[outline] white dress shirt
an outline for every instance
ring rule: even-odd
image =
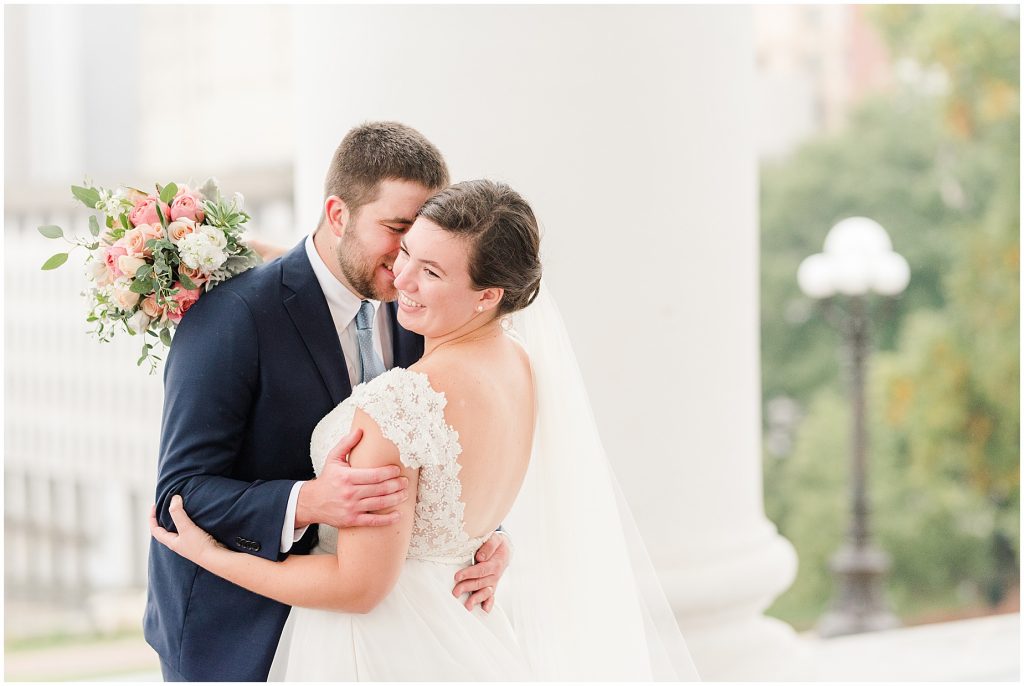
[[[305,241],[305,249],[315,275],[324,294],[336,329],[344,356],[350,381],[353,387],[359,383],[361,373],[355,319],[363,300],[351,291],[334,276],[317,251],[311,233]],[[386,369],[390,369],[393,364],[390,324],[386,309],[381,302],[370,300],[375,309],[373,332],[374,347]],[[293,486],[288,503],[281,538],[281,553],[287,553],[293,544],[304,535],[308,527],[303,527],[300,531],[295,531],[295,515],[299,491],[304,483],[300,481]]]

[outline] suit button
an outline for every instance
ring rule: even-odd
[[[235,541],[236,545],[243,549],[248,550],[254,552],[258,552],[261,548],[259,543],[251,540],[240,537],[236,537]]]

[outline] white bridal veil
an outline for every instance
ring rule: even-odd
[[[506,523],[514,541],[514,559],[504,580],[503,601],[539,680],[699,680],[698,674],[603,449],[576,358],[557,306],[544,285],[534,304],[513,315],[512,327],[530,354],[535,380],[538,416],[532,458],[524,484]]]

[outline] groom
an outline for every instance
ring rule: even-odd
[[[398,466],[356,470],[345,459],[359,436],[343,438],[315,479],[308,453],[314,425],[350,394],[353,386],[393,366],[409,367],[423,353],[423,339],[397,325],[393,265],[402,238],[425,199],[448,184],[448,171],[439,151],[416,130],[391,121],[360,125],[347,134],[336,151],[326,179],[323,213],[316,231],[281,258],[233,278],[204,295],[183,318],[166,361],[163,418],[157,488],[158,519],[166,529],[172,526],[167,509],[172,495],[181,494],[193,520],[228,548],[273,560],[309,552],[316,543],[318,522],[336,527],[388,525],[392,515],[375,514],[410,497]],[[165,681],[265,681],[290,607],[248,592],[202,569],[151,540],[145,638],[159,655]],[[509,547],[502,536],[493,536],[477,554],[477,564],[459,572],[453,594],[470,593],[466,608],[479,604],[489,610],[495,585],[509,562]]]

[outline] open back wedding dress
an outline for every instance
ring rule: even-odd
[[[347,681],[695,680],[699,678],[603,451],[576,361],[555,304],[544,287],[536,302],[515,316],[513,337],[527,348],[534,371],[538,417],[531,461],[524,484],[505,525],[514,539],[513,559],[498,588],[495,606],[489,614],[477,606],[471,613],[451,593],[456,571],[470,564],[484,538],[470,538],[464,527],[458,457],[461,452],[458,433],[444,421],[445,395],[432,389],[425,374],[397,367],[354,389],[352,394],[319,423],[312,435],[311,458],[318,474],[330,449],[348,431],[357,407],[368,414],[397,448],[403,465],[421,470],[408,557],[394,590],[368,614],[352,614],[295,607],[286,622],[268,680]],[[336,554],[337,530],[321,524],[317,554]]]

